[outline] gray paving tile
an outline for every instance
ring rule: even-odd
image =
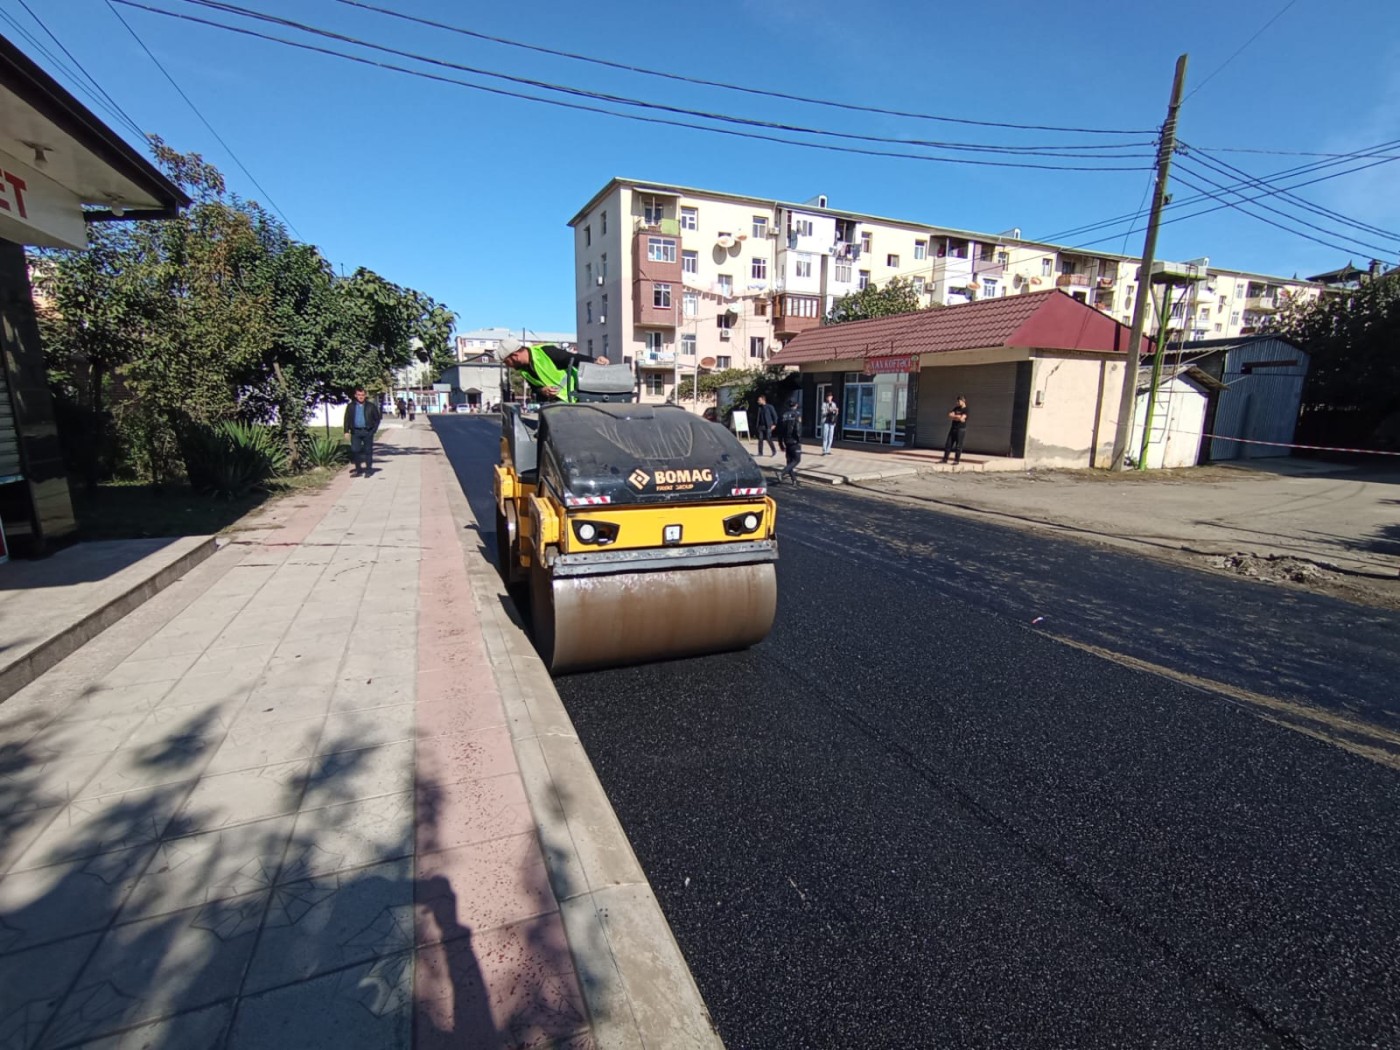
[[[47,747],[45,742],[36,742],[31,746],[0,747],[0,816],[20,813],[66,803],[79,796],[85,786],[109,759],[108,753],[103,751],[73,753]]]
[[[102,680],[95,681],[60,714],[61,720],[68,721],[92,720],[147,712],[168,694],[177,676],[173,676],[168,680],[138,683],[110,684]]]
[[[252,718],[240,720],[227,734],[204,770],[206,776],[310,758],[315,754],[326,716],[322,713],[310,716],[277,722],[275,731],[269,731],[269,722]]]
[[[33,1047],[51,1017],[65,990],[85,963],[100,935],[94,933],[38,947],[0,956],[0,989],[5,990],[0,1002],[0,1046],[7,1050]]]
[[[76,800],[60,810],[13,865],[11,871],[25,870],[155,842],[169,826],[183,799],[187,786],[180,784],[154,789],[145,789],[93,799]]]
[[[102,680],[106,684],[116,686],[145,684],[180,678],[201,657],[196,653],[185,652],[159,656],[148,659],[126,659],[104,675]]]
[[[9,871],[19,862],[34,842],[65,807],[61,805],[50,805],[44,807],[13,812],[0,811],[0,874]]]
[[[326,713],[330,704],[331,682],[298,686],[280,686],[263,683],[249,693],[247,702],[233,720],[233,726],[255,725],[269,727],[321,716]]]
[[[157,844],[149,865],[139,874],[117,920],[122,923],[266,890],[272,885],[296,818],[287,815],[205,833],[165,840]]]
[[[414,945],[412,858],[405,857],[389,863],[280,885],[273,891],[271,905],[245,984],[245,994],[252,994],[408,950]]]
[[[414,770],[414,741],[408,740],[381,746],[323,755],[312,761],[303,808],[309,808],[406,791],[412,789]]]
[[[156,1047],[176,1050],[217,1047],[232,1016],[234,1002],[228,1001],[213,1006],[188,1012],[113,1034],[69,1045],[77,1050],[151,1050]]]
[[[0,954],[10,953],[39,944],[105,928],[115,916],[156,847],[150,844],[0,877]]]
[[[181,834],[210,830],[294,812],[297,808],[309,766],[304,762],[295,762],[203,777],[195,786],[179,815],[177,826]]]
[[[34,741],[32,748],[50,754],[81,755],[95,752],[108,753],[123,746],[135,731],[148,717],[150,709],[144,706],[139,709],[97,718],[60,718],[49,724]]]
[[[346,711],[389,706],[413,702],[416,698],[417,671],[411,674],[386,676],[376,675],[355,678],[343,677],[336,682],[330,703],[331,711]]]
[[[340,675],[341,653],[342,645],[329,655],[323,655],[325,649],[319,644],[306,655],[290,650],[286,656],[279,656],[269,663],[259,684],[275,687],[286,687],[316,685],[333,682]]]
[[[314,979],[241,999],[227,1050],[266,1050],[290,1046],[302,1050],[408,1050],[412,1042],[412,953],[384,957]]]
[[[358,801],[299,813],[279,881],[288,882],[389,861],[412,855],[414,848],[414,794],[409,792]]]
[[[405,649],[387,649],[376,647],[357,651],[352,649],[346,657],[341,670],[341,676],[348,678],[364,678],[401,676],[415,673],[417,669],[417,651],[416,644]]]
[[[232,671],[247,672],[263,669],[272,657],[278,643],[274,640],[258,644],[250,644],[242,646],[211,648],[198,657],[187,672],[191,675],[223,674]]]
[[[192,704],[204,704],[231,709],[242,702],[257,682],[261,674],[261,667],[184,676],[178,681],[161,697],[157,706],[183,707]]]
[[[258,894],[114,927],[107,931],[73,989],[57,1010],[44,1045],[59,1046],[92,1039],[126,1028],[226,1001],[236,994],[266,907],[266,895]]]
[[[373,747],[413,739],[415,726],[415,703],[404,703],[360,711],[346,711],[329,714],[325,720],[324,729],[317,750],[322,754]]]

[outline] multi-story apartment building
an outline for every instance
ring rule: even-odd
[[[989,234],[831,209],[823,195],[800,204],[715,191],[614,178],[574,216],[577,329],[581,350],[636,365],[645,401],[659,401],[673,395],[677,381],[700,370],[761,366],[783,343],[819,322],[839,296],[898,277],[911,280],[924,307],[1058,288],[1117,319],[1130,322],[1140,283],[1137,258],[1025,240],[1018,229]],[[1253,333],[1291,297],[1315,298],[1323,288],[1317,283],[1215,268],[1200,259],[1202,279],[1177,284],[1169,306],[1169,339],[1216,339]],[[1156,332],[1161,296],[1148,318],[1148,333]]]

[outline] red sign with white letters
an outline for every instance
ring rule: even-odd
[[[919,355],[901,355],[899,356],[871,357],[866,359],[864,369],[866,374],[910,373],[919,371],[920,367]]]

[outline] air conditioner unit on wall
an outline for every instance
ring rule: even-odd
[[[606,325],[606,315],[600,315],[598,323],[601,325]]]
[[[731,329],[719,329],[719,336],[721,341],[731,341]]]
[[[596,278],[596,284],[601,287],[604,283],[604,276],[600,273]]]

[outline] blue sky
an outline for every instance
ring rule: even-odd
[[[432,295],[459,313],[459,330],[492,325],[566,331],[574,327],[570,216],[614,174],[797,201],[825,192],[832,207],[984,231],[1018,228],[1037,238],[1138,210],[1148,184],[1147,159],[1117,161],[1143,170],[1076,172],[970,166],[829,152],[571,111],[404,76],[125,7],[118,9],[262,186],[260,193],[118,21],[105,0],[27,0],[30,7],[139,126],[219,164],[235,190],[278,207],[299,234],[348,271],[359,264]],[[1154,129],[1162,120],[1177,54],[1191,54],[1179,136],[1192,146],[1341,153],[1400,138],[1400,4],[1390,0],[1351,8],[1309,0],[1255,0],[1075,5],[1007,0],[998,5],[817,0],[717,0],[709,5],[635,2],[471,4],[435,0],[374,0],[378,5],[506,38],[693,77],[881,108],[992,121],[1099,129]],[[860,135],[1028,146],[1143,142],[1146,138],[984,128],[846,111],[652,78],[428,29],[328,0],[229,0],[350,36],[462,64],[669,105]],[[1209,256],[1219,265],[1292,276],[1400,253],[1400,236],[1362,231],[1270,197],[1288,215],[1264,214],[1337,246],[1320,245],[1230,209],[1162,227],[1160,258]],[[1400,162],[1300,189],[1309,201],[1379,228],[1400,231]],[[1322,158],[1246,153],[1205,154],[1261,177]],[[1121,225],[1065,241],[1137,253],[1143,236]],[[3,31],[89,104],[86,90],[3,21]],[[0,0],[2,10],[67,62],[17,0]],[[181,14],[254,25],[177,0],[140,0]],[[909,146],[825,140],[907,153]],[[1230,56],[1283,9],[1283,14],[1236,57]],[[1082,160],[1038,158],[1033,163],[1080,165]],[[1342,240],[1349,233],[1388,252]]]

